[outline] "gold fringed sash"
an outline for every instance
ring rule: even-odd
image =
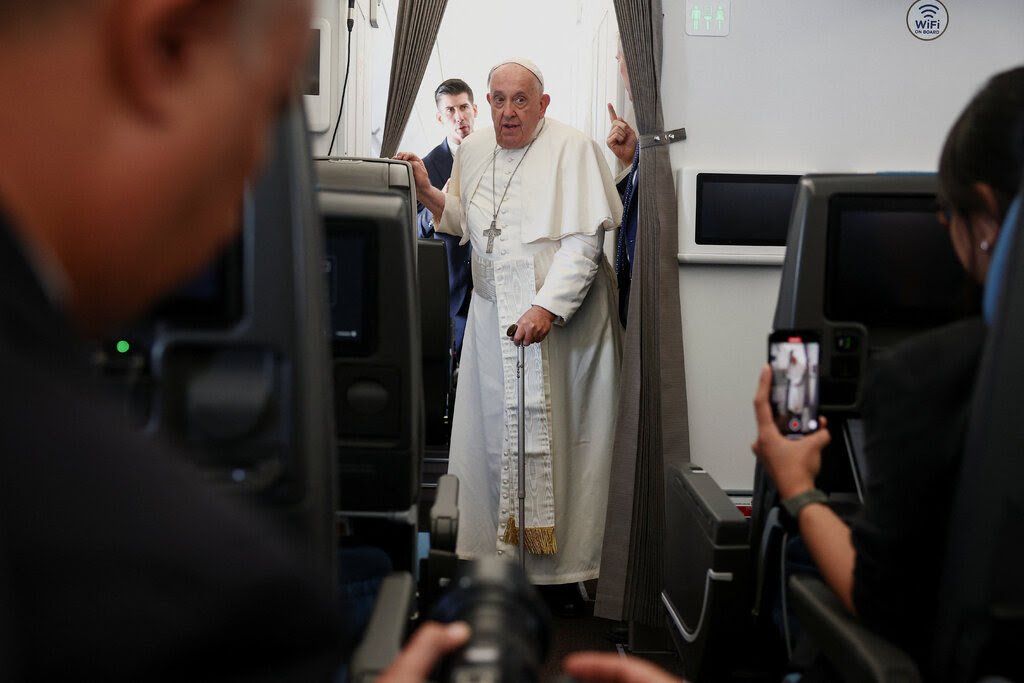
[[[554,527],[525,528],[524,537],[526,548],[530,553],[537,555],[552,555],[557,554],[557,547]],[[507,544],[518,545],[519,539],[519,529],[514,517],[509,517],[502,541]]]

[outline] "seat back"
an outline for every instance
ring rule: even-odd
[[[334,370],[340,510],[375,513],[408,510],[418,500],[423,443],[423,402],[419,291],[417,286],[415,228],[415,188],[409,163],[389,159],[335,157],[314,159],[329,260],[337,262],[336,283],[331,286]]]
[[[425,445],[447,445],[450,431],[449,413],[452,396],[452,378],[454,351],[454,327],[450,312],[449,297],[447,247],[445,241],[420,238],[417,244],[418,255],[417,270],[420,301],[423,365],[424,411]]]
[[[420,306],[415,231],[415,187],[409,163],[391,159],[334,157],[314,159],[320,211],[323,219],[330,286],[333,372],[338,476],[338,503],[345,543],[370,545],[386,549],[396,570],[412,571],[416,564],[418,511],[424,442],[423,431],[424,420]]]
[[[941,594],[944,598],[939,610],[933,653],[933,670],[954,681],[973,681],[985,675],[1001,675],[1017,681],[1024,677],[1024,660],[1018,651],[1024,640],[1024,581],[1020,578],[1024,561],[1024,405],[1024,252],[1022,199],[1019,195],[1004,221],[986,288],[986,315],[992,317],[978,375],[962,463],[952,507]]]
[[[333,408],[325,285],[323,229],[318,210],[304,112],[296,104],[276,124],[266,165],[247,186],[240,236],[200,277],[172,294],[106,344],[95,360],[100,372],[125,388],[134,416],[148,433],[162,435],[192,455],[202,469],[277,513],[302,547],[303,555],[333,588],[336,536],[334,513],[336,507]]]

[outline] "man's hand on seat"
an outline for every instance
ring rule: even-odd
[[[397,160],[407,161],[411,164],[416,190],[417,200],[433,214],[435,222],[439,222],[444,209],[445,201],[445,193],[431,185],[428,172],[423,162],[417,155],[411,153],[397,152],[393,158]]]

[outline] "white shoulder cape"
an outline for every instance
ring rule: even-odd
[[[519,206],[512,207],[522,218],[522,242],[528,243],[543,239],[557,240],[572,234],[593,235],[616,227],[621,223],[622,203],[607,164],[596,142],[575,129],[547,116],[535,134],[535,140],[518,171],[523,185]],[[456,156],[445,207],[438,230],[461,236],[463,245],[470,239],[465,217],[464,203],[470,200],[480,182],[485,182],[493,163],[496,141],[494,129],[490,125],[467,137]]]

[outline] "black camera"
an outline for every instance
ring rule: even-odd
[[[434,680],[446,683],[521,682],[537,682],[550,645],[551,616],[545,603],[515,562],[491,556],[466,564],[451,586],[439,599],[434,607],[431,619],[445,623],[465,620],[473,630],[469,642],[443,660]]]

